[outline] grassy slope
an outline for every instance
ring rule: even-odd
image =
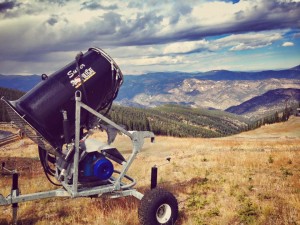
[[[151,109],[144,109],[118,106],[115,104],[109,114],[116,123],[127,125],[128,129],[137,130],[151,130],[160,135],[164,135],[182,137],[217,137],[235,134],[240,132],[248,126],[242,117],[222,111],[201,109],[194,109],[177,105],[167,105]],[[0,87],[0,97],[4,95],[6,99],[13,100],[17,99],[25,93],[10,89]],[[0,101],[0,121],[10,121],[9,116],[4,108],[4,104]]]
[[[288,122],[264,126],[259,129],[224,138],[205,139],[199,138],[179,138],[158,136],[154,145],[146,141],[143,151],[139,155],[128,173],[138,180],[137,188],[143,191],[150,186],[150,166],[164,164],[166,155],[172,157],[171,164],[159,167],[159,185],[165,187],[173,192],[179,200],[180,212],[179,224],[290,224],[300,224],[300,217],[300,165],[300,118],[291,117]],[[50,199],[20,204],[19,213],[20,221],[25,224],[138,224],[137,213],[138,201],[132,198],[113,200],[99,199]],[[36,156],[36,146],[26,139],[1,148],[0,155],[0,161],[9,161],[8,165],[15,165],[21,173],[20,186],[23,194],[39,190],[46,190],[53,187],[48,183],[43,175]],[[115,144],[127,157],[130,152],[131,145],[127,137],[118,136]],[[0,176],[0,193],[7,195],[10,191],[10,178]],[[3,211],[0,215],[0,224],[5,224],[11,221],[11,207],[3,207]],[[105,138],[104,133],[95,133],[94,138]],[[29,157],[30,159],[19,159],[13,157]]]
[[[129,129],[140,130],[141,124],[148,124],[149,129],[157,134],[164,135],[182,137],[217,137],[235,134],[238,133],[247,128],[247,122],[243,117],[233,114],[217,110],[197,109],[176,105],[166,105],[150,109],[133,108],[114,105],[109,115],[111,116],[116,123],[126,125]]]

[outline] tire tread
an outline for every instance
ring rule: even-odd
[[[144,197],[141,201],[138,211],[138,215],[140,223],[143,225],[159,225],[158,221],[156,221],[155,214],[157,209],[155,208],[165,202],[169,204],[171,206],[172,210],[172,216],[171,220],[166,223],[163,224],[166,225],[170,225],[174,224],[178,216],[178,203],[176,199],[173,194],[166,190],[162,188],[155,188],[145,193]]]

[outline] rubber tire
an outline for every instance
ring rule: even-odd
[[[145,194],[143,198],[141,200],[140,205],[138,210],[138,214],[139,220],[142,225],[161,225],[159,224],[168,225],[173,225],[177,219],[178,215],[178,204],[177,200],[174,196],[173,194],[166,190],[161,188],[154,188]],[[157,219],[156,214],[160,206],[164,205],[164,204],[168,205],[168,208],[171,209],[171,214],[169,220],[164,223],[160,223]]]

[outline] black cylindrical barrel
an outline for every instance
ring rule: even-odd
[[[83,96],[82,101],[95,110],[105,109],[111,103],[116,96],[123,79],[121,71],[115,62],[104,52],[98,48],[91,48],[85,53],[76,58],[76,60],[49,76],[48,79],[44,79],[31,90],[19,99],[10,103],[20,115],[24,115],[26,120],[32,126],[55,148],[60,147],[64,142],[63,115],[63,111],[67,112],[70,127],[69,132],[72,137],[75,131],[75,92],[78,90],[82,91]],[[88,114],[84,109],[80,120],[82,125],[87,125],[88,121]],[[79,68],[80,73],[77,72]]]

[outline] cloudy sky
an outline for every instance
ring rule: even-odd
[[[152,71],[184,71],[188,72],[224,69],[240,71],[289,68],[300,64],[300,0],[184,0],[180,1],[170,0],[130,0],[126,1],[116,0],[9,0],[0,0],[0,74],[16,74],[21,75],[46,73],[51,74],[73,60],[79,51],[85,52],[90,47],[96,46],[102,48],[117,62],[124,74],[140,74]]]

